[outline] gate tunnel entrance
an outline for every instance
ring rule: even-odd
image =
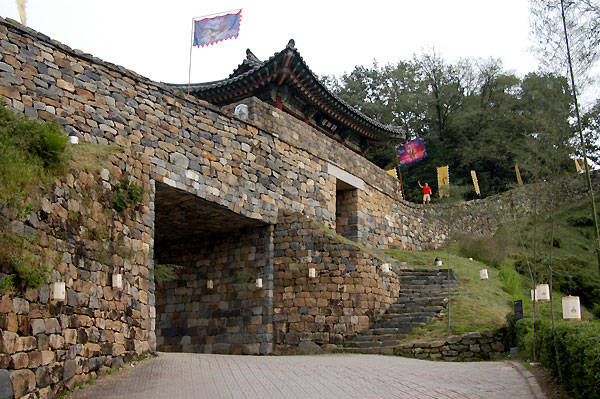
[[[155,270],[163,265],[179,265],[176,279],[156,284],[156,321],[157,349],[161,351],[180,352],[243,354],[264,354],[272,352],[273,268],[273,251],[272,226],[257,220],[242,216],[224,207],[156,181],[155,202],[155,231],[154,250]],[[257,288],[254,281],[259,278],[263,280],[263,288]]]

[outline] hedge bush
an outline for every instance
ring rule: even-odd
[[[551,322],[547,321],[536,321],[536,353],[540,362],[550,369],[555,379],[562,384],[577,397],[583,399],[595,399],[600,398],[600,322],[596,321],[588,322],[556,322],[556,334],[553,338]],[[532,319],[521,319],[515,325],[516,337],[520,347],[527,355],[531,356],[533,336]]]

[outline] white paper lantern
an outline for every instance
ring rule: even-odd
[[[263,287],[263,282],[262,278],[258,278],[257,277],[255,285],[257,289],[258,287],[259,289]]]
[[[118,289],[122,288],[123,285],[122,280],[122,274],[118,273],[112,275],[112,287],[114,288],[118,288]]]
[[[549,302],[550,300],[550,294],[549,285],[547,284],[540,284],[536,286],[536,298],[535,298],[537,302]]]
[[[483,269],[481,270],[480,271],[480,279],[483,280],[488,280],[489,276],[488,275],[488,271],[487,269]]]
[[[534,291],[532,288],[531,293],[531,300],[534,301]]]
[[[66,286],[65,282],[56,282],[51,285],[51,287],[52,299],[56,301],[64,301],[66,298]]]
[[[313,267],[312,267],[308,269],[308,274],[309,278],[316,278],[316,269]]]
[[[207,289],[211,290],[215,287],[214,286],[213,280],[207,280]]]
[[[435,260],[435,265],[438,266],[442,266],[443,264],[442,260],[436,257]]]
[[[381,267],[382,267],[382,272],[385,274],[390,274],[390,264],[386,263],[383,263]]]
[[[567,321],[581,321],[581,316],[580,301],[578,296],[566,296],[562,298],[563,319]]]

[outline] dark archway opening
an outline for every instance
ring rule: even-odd
[[[180,266],[175,280],[164,282],[156,285],[156,323],[157,349],[161,351],[182,352],[248,354],[270,353],[272,349],[271,325],[272,321],[272,282],[273,268],[272,227],[260,221],[242,216],[222,206],[181,190],[156,182],[154,259],[155,265],[172,264]],[[264,280],[262,290],[255,287],[256,278]]]

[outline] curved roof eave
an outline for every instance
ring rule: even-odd
[[[292,55],[292,59],[289,65],[295,64],[301,68],[294,70],[295,74],[304,71],[310,80],[306,82],[294,82],[297,86],[301,85],[319,97],[338,112],[354,121],[379,137],[374,137],[370,134],[361,133],[367,137],[374,140],[401,138],[405,137],[403,129],[396,126],[385,125],[367,116],[330,91],[317,77],[308,66],[295,47],[292,39],[285,48],[265,61],[259,61],[248,49],[247,53],[255,59],[247,59],[236,68],[229,78],[211,82],[190,84],[190,93],[213,93],[227,87],[233,88],[248,80],[261,81],[265,79],[259,72],[267,70],[275,71],[277,66],[283,66],[279,62]],[[179,89],[187,89],[188,85],[179,85],[173,84],[169,86]],[[286,80],[291,77],[287,75]]]

